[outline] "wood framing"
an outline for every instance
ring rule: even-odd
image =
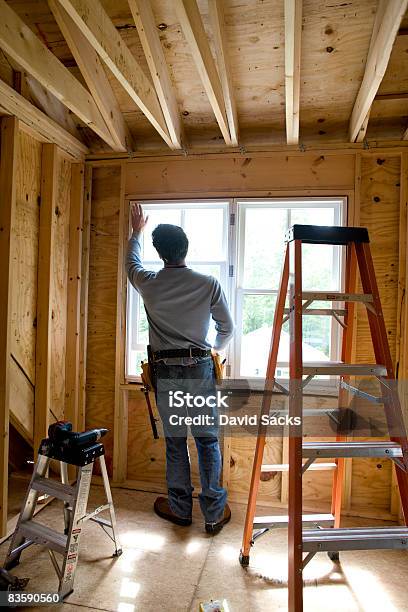
[[[83,208],[82,243],[81,266],[81,282],[80,305],[80,324],[79,347],[79,366],[78,385],[79,389],[78,398],[78,426],[80,430],[85,429],[86,389],[86,372],[87,350],[88,310],[89,265],[90,249],[91,213],[92,187],[92,166],[85,165]]]
[[[1,149],[0,172],[0,256],[1,260],[0,273],[0,289],[2,297],[0,301],[0,483],[0,538],[7,533],[8,481],[9,435],[10,393],[10,344],[12,293],[12,273],[13,244],[12,226],[16,203],[16,174],[19,121],[14,117],[6,117],[1,120]]]
[[[57,0],[49,0],[48,4],[67,43],[98,108],[115,142],[117,151],[128,151],[134,148],[132,137],[122,114],[103,66],[98,54],[69,15]]]
[[[377,32],[371,41],[363,80],[355,102],[350,121],[350,126],[349,130],[351,142],[355,142],[366,118],[379,87],[385,73],[391,53],[395,38],[397,36],[400,24],[407,8],[408,0],[388,0],[382,14],[381,22],[375,26]]]
[[[121,171],[118,250],[116,320],[115,380],[114,435],[113,460],[113,477],[116,482],[120,482],[126,480],[127,466],[128,409],[128,394],[120,388],[125,381],[126,311],[126,295],[127,281],[124,263],[124,259],[129,235],[129,201],[125,199],[125,164],[122,164]]]
[[[21,128],[39,141],[57,144],[61,149],[76,159],[82,159],[89,151],[87,146],[70,134],[59,125],[4,82],[0,80],[0,110],[7,115],[13,115],[21,120]]]
[[[231,140],[231,144],[235,146],[238,145],[238,133],[239,133],[237,113],[235,99],[233,91],[233,85],[230,61],[228,53],[228,44],[225,26],[223,0],[209,0],[209,11],[211,22],[218,68],[224,99]]]
[[[136,59],[130,51],[101,4],[98,0],[58,0],[78,26],[84,35],[133,100],[146,116],[168,145],[172,147],[172,142],[168,132],[166,124],[156,93]]]
[[[54,269],[52,257],[55,231],[55,212],[57,201],[57,188],[58,150],[55,144],[44,144],[43,148],[42,165],[42,180],[40,218],[38,269],[37,310],[36,368],[35,404],[34,421],[34,451],[37,452],[41,441],[47,434],[51,404],[51,353],[52,303],[51,288]]]
[[[182,126],[174,90],[172,85],[168,68],[165,59],[159,36],[158,30],[155,23],[151,4],[150,0],[128,0],[132,14],[146,58],[150,72],[165,119],[172,143],[171,148],[179,149],[182,148]]]
[[[33,76],[107,143],[115,151],[115,143],[94,101],[89,93],[85,88],[23,22],[11,8],[5,0],[0,0],[1,18],[0,23],[0,47],[10,55],[13,59]]]
[[[300,71],[301,49],[302,15],[302,0],[285,0],[285,89],[286,111],[286,132],[287,144],[297,144],[299,140],[299,123],[300,101]]]
[[[175,0],[175,6],[178,18],[185,37],[189,45],[192,54],[192,58],[195,64],[212,108],[224,139],[227,145],[233,145],[229,129],[222,86],[210,48],[196,0]]]
[[[371,52],[377,38],[379,29],[383,18],[386,6],[388,0],[378,0],[378,4],[377,9],[375,20],[371,37],[368,55],[369,56]],[[371,105],[366,116],[358,133],[356,140],[356,142],[363,142],[366,136],[371,110]],[[378,99],[378,96],[375,97]]]
[[[69,235],[68,282],[67,289],[67,319],[65,365],[65,406],[64,415],[67,420],[72,422],[74,431],[80,429],[79,404],[80,338],[81,328],[80,324],[82,257],[83,207],[84,183],[84,164],[72,164],[71,174],[70,212]]]

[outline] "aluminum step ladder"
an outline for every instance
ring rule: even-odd
[[[271,401],[274,390],[286,391],[274,380],[282,325],[289,319],[290,335],[290,352],[288,402],[289,417],[303,417],[308,413],[303,408],[303,389],[315,376],[340,376],[338,411],[344,410],[349,394],[363,397],[377,404],[383,403],[390,439],[386,441],[351,441],[339,432],[334,441],[308,442],[302,438],[302,424],[289,424],[289,442],[288,463],[281,466],[280,471],[288,471],[289,484],[288,517],[255,517],[257,497],[261,473],[279,470],[278,465],[263,465],[263,456],[267,435],[267,427],[261,424],[258,432],[240,558],[241,565],[248,566],[250,549],[257,539],[274,527],[288,527],[288,608],[290,612],[301,612],[303,608],[303,569],[317,552],[326,551],[333,561],[339,561],[339,550],[382,549],[408,549],[408,527],[364,528],[340,528],[341,509],[345,459],[349,457],[369,457],[388,458],[394,463],[405,525],[408,525],[408,441],[395,381],[395,377],[366,228],[355,228],[294,225],[287,233],[283,268],[274,316],[274,321],[261,411],[261,415],[271,415]],[[302,243],[340,245],[346,248],[345,292],[302,291]],[[302,315],[330,315],[343,327],[341,362],[304,363],[302,357]],[[330,514],[302,514],[302,475],[309,469],[333,470],[332,506]],[[351,364],[355,303],[360,303],[366,308],[375,358],[375,364]],[[372,396],[351,385],[351,376],[374,376],[380,382],[381,397]],[[331,302],[330,308],[309,308],[316,301]],[[356,293],[357,268],[360,275],[363,293]],[[285,307],[289,286],[289,308]]]
[[[22,551],[33,544],[38,544],[46,547],[59,580],[58,594],[62,600],[73,591],[75,572],[77,567],[81,534],[86,521],[91,520],[98,523],[113,541],[115,549],[113,556],[119,556],[122,552],[117,534],[115,513],[105,461],[103,443],[93,444],[87,448],[81,447],[77,460],[62,461],[61,456],[55,453],[48,439],[44,439],[41,444],[33,473],[3,568],[9,570],[18,565]],[[37,501],[40,494],[45,494],[56,498],[64,502],[64,533],[59,532],[32,519]],[[94,463],[98,460],[100,466],[106,498],[106,503],[87,513],[88,500]],[[59,460],[61,473],[61,482],[46,477],[51,459]],[[68,475],[68,465],[74,465],[77,469],[76,484],[69,484]],[[110,521],[98,516],[102,511],[109,511]],[[63,556],[61,565],[55,554]],[[109,528],[111,533],[105,530]]]

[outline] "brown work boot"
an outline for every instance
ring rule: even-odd
[[[205,530],[208,534],[215,535],[221,531],[224,525],[228,523],[231,519],[231,511],[227,503],[226,504],[222,518],[218,521],[214,523],[208,522],[205,523]]]
[[[189,526],[193,523],[191,518],[184,518],[177,515],[170,508],[168,499],[160,496],[155,500],[154,505],[154,512],[160,517],[171,522],[176,524],[180,526]]]

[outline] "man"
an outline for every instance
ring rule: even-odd
[[[178,525],[189,526],[192,521],[192,492],[189,457],[187,443],[187,426],[183,424],[183,414],[193,416],[199,412],[209,419],[205,426],[191,427],[197,449],[202,490],[199,499],[207,533],[217,534],[232,516],[226,503],[227,493],[220,485],[222,463],[216,421],[216,409],[207,407],[200,411],[193,407],[178,409],[174,408],[171,399],[177,390],[203,396],[205,400],[215,389],[211,350],[217,352],[224,349],[232,337],[234,326],[222,288],[215,278],[200,274],[187,267],[185,261],[188,249],[188,239],[181,227],[161,223],[152,233],[153,244],[165,266],[157,273],[144,269],[141,260],[140,236],[147,222],[140,205],[133,203],[131,211],[133,233],[128,244],[126,267],[129,280],[143,298],[149,325],[149,339],[156,380],[156,400],[163,423],[166,441],[166,475],[169,498],[159,497],[155,500],[154,509],[157,515]],[[213,348],[206,340],[211,316],[214,320],[217,333]],[[177,424],[172,423],[172,418],[176,418]]]

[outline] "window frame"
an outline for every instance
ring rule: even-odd
[[[240,375],[241,357],[241,348],[243,313],[243,304],[245,295],[278,295],[279,287],[275,289],[256,289],[243,286],[245,251],[245,211],[251,208],[283,208],[287,208],[289,202],[294,205],[289,208],[327,208],[328,203],[338,203],[335,212],[335,223],[339,222],[339,225],[344,225],[347,215],[347,196],[297,196],[258,198],[254,197],[248,198],[236,198],[237,216],[235,259],[235,276],[234,317],[236,324],[236,331],[234,335],[232,351],[232,361],[230,370],[232,378],[237,379],[243,378],[254,381],[258,380],[262,377],[249,377]],[[340,353],[341,341],[341,331],[338,325],[331,325],[331,359],[337,359]],[[340,290],[344,284],[344,256],[338,256],[339,248],[336,252],[336,259],[333,263],[333,274],[336,265],[337,270],[336,277],[339,278]],[[287,363],[279,362],[276,367],[288,367]],[[288,207],[288,226],[290,227],[290,211]],[[318,381],[320,386],[325,386],[325,381]],[[326,381],[330,383],[328,377]]]
[[[222,250],[225,254],[226,260],[194,260],[188,259],[188,265],[192,267],[195,265],[219,265],[221,269],[221,276],[224,280],[223,286],[229,305],[232,300],[232,279],[229,274],[230,256],[229,237],[231,198],[181,198],[170,200],[156,199],[152,200],[148,199],[141,200],[137,200],[146,211],[150,210],[167,208],[168,209],[180,209],[182,206],[181,217],[181,226],[183,226],[184,215],[184,211],[188,209],[196,209],[203,208],[207,209],[223,207],[223,212],[225,231],[223,235],[223,241]],[[133,308],[138,311],[141,298],[139,294],[132,286],[128,278],[127,280],[126,297],[126,330],[130,329],[130,314]],[[125,382],[141,382],[141,377],[129,372],[129,355],[132,336],[127,330],[125,342],[125,356],[124,360],[125,370]],[[143,264],[148,270],[151,265],[157,265],[157,261],[153,260],[143,259]],[[145,348],[145,344],[137,344],[136,350],[141,351]],[[129,214],[129,236],[131,233],[131,219]],[[226,355],[228,363],[230,359],[230,348]],[[130,199],[128,202],[129,208],[134,200]],[[136,298],[136,306],[133,305],[134,298]]]
[[[260,207],[270,208],[272,203],[277,208],[287,207],[288,203],[292,203],[294,208],[327,207],[328,203],[337,203],[335,222],[345,226],[347,217],[348,195],[330,195],[324,196],[302,195],[287,196],[282,197],[238,197],[234,198],[222,197],[210,198],[150,199],[136,200],[143,206],[147,206],[151,209],[162,208],[197,208],[205,204],[205,208],[215,208],[224,205],[224,219],[225,227],[223,249],[227,258],[225,262],[217,261],[188,261],[189,265],[199,264],[206,265],[226,265],[224,289],[236,327],[234,336],[226,351],[227,367],[226,373],[228,378],[243,378],[257,382],[263,377],[246,377],[240,375],[242,320],[242,308],[245,295],[277,295],[279,289],[250,289],[242,286],[243,275],[245,226],[243,219],[244,212],[249,208]],[[139,304],[140,297],[136,290],[132,290],[131,284],[127,278],[126,285],[126,330],[130,329],[130,315],[135,295]],[[331,325],[331,358],[339,358],[341,344],[341,331],[338,325]],[[128,372],[128,356],[132,335],[126,331],[124,364],[125,368],[125,381],[132,383],[141,381],[140,377]],[[341,291],[344,287],[345,252],[333,263],[333,269],[337,266]],[[146,267],[158,263],[151,260],[142,260]],[[328,386],[332,387],[333,381],[327,377]],[[319,387],[325,386],[326,381],[319,381]],[[129,217],[129,236],[131,233],[131,221]],[[127,202],[129,207],[134,200],[130,198]],[[142,350],[145,345],[141,345],[135,350]],[[286,367],[287,364],[277,364]],[[309,387],[313,386],[313,380]]]

